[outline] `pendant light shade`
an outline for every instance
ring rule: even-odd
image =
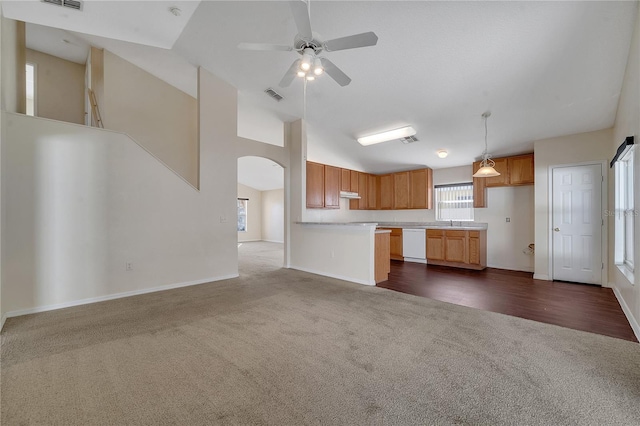
[[[491,154],[488,154],[487,143],[487,119],[492,114],[488,111],[482,114],[485,121],[485,150],[483,151],[482,158],[483,158],[480,164],[480,168],[473,175],[474,178],[482,178],[499,176],[501,174],[494,169],[495,163],[491,158]]]

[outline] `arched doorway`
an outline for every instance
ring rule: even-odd
[[[284,263],[285,219],[285,187],[284,170],[282,166],[267,158],[252,156],[238,157],[238,201],[238,267],[240,275],[253,275],[281,268]]]

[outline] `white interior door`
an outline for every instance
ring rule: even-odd
[[[584,283],[601,284],[602,265],[602,180],[602,166],[597,164],[553,168],[552,177],[552,245],[553,279]]]

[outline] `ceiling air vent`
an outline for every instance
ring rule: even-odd
[[[269,88],[264,91],[264,92],[274,99],[279,102],[280,101],[284,98],[274,90],[271,88]]]
[[[69,8],[77,10],[82,10],[82,2],[78,0],[42,0],[42,2],[50,4],[52,4]]]
[[[404,137],[400,139],[401,142],[405,144],[414,143],[412,142],[416,142],[419,140],[414,136],[407,136],[409,137]]]

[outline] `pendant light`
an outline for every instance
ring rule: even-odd
[[[492,114],[488,111],[482,114],[485,121],[485,148],[482,154],[482,160],[480,164],[480,167],[477,172],[473,174],[473,178],[481,178],[498,176],[501,174],[494,169],[495,163],[491,158],[491,156],[488,152],[487,143],[487,119]]]

